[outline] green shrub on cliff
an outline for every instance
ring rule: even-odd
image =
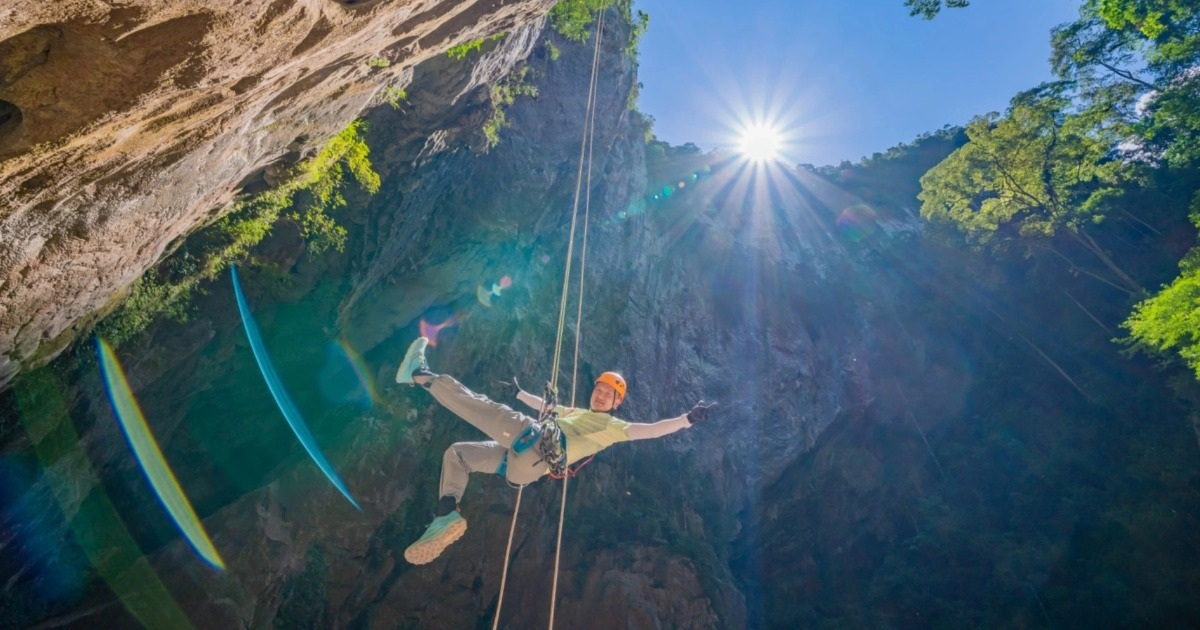
[[[298,165],[289,180],[277,188],[237,202],[216,221],[189,236],[179,253],[150,270],[134,283],[124,304],[97,326],[97,333],[117,346],[131,339],[159,317],[166,316],[182,321],[186,319],[186,304],[202,282],[213,280],[232,263],[245,258],[253,247],[263,240],[282,216],[300,225],[311,254],[318,255],[330,249],[342,251],[347,231],[328,214],[347,205],[343,194],[347,173],[368,193],[373,194],[379,190],[380,180],[369,159],[369,149],[363,137],[367,123],[357,119],[326,143],[316,156]],[[308,202],[300,207],[295,201],[298,194],[308,195]]]
[[[527,81],[529,67],[522,67],[519,71],[515,71],[498,84],[491,87],[491,97],[492,113],[482,128],[488,148],[494,148],[499,142],[499,135],[500,129],[508,125],[504,108],[514,103],[517,96],[528,96],[535,97],[538,93],[537,87]]]
[[[633,12],[631,0],[567,0],[561,0],[549,12],[551,27],[565,38],[580,43],[587,41],[590,36],[588,29],[594,20],[594,14],[604,10],[616,3],[622,16],[631,24],[630,39],[626,47],[626,52],[635,57],[638,44],[649,26],[649,15],[640,10]],[[551,58],[558,58],[555,53]]]
[[[447,50],[447,56],[455,60],[461,60],[466,58],[471,52],[481,50],[485,42],[496,41],[506,36],[507,32],[502,32],[487,38],[483,38],[455,46]]]
[[[382,94],[384,101],[394,109],[399,109],[401,101],[407,100],[408,96],[406,90],[395,86],[389,86],[384,89]]]
[[[613,4],[614,0],[561,0],[549,12],[551,26],[559,33],[571,41],[584,42],[589,38],[588,28],[593,20],[593,13],[607,8]]]
[[[328,212],[346,206],[346,200],[342,194],[347,170],[363,190],[371,194],[377,193],[380,185],[379,176],[372,168],[369,158],[369,149],[362,136],[366,129],[365,121],[355,120],[327,143],[325,147],[311,160],[301,165],[298,190],[308,191],[313,200],[302,209],[293,212],[288,216],[300,224],[311,251],[317,255],[329,249],[343,251],[346,235],[345,229],[328,216]]]

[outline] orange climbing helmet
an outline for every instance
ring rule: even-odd
[[[626,395],[627,387],[626,383],[623,377],[618,373],[609,371],[603,373],[596,379],[595,384],[603,383],[613,388],[616,393],[616,403],[621,403]]]

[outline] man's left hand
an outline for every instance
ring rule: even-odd
[[[694,406],[687,414],[688,421],[693,425],[707,419],[707,416],[710,409],[718,405],[716,402],[708,403],[707,404],[702,400],[697,403]]]

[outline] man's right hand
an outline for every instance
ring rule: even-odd
[[[501,390],[504,397],[510,399],[516,399],[523,390],[522,390],[516,377],[515,376],[509,381],[500,381],[498,382],[502,389]]]

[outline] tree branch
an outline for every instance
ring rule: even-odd
[[[1117,68],[1099,59],[1097,63],[1107,69],[1114,74],[1132,82],[1136,83],[1146,88],[1156,90],[1158,87],[1135,76],[1129,71]]]

